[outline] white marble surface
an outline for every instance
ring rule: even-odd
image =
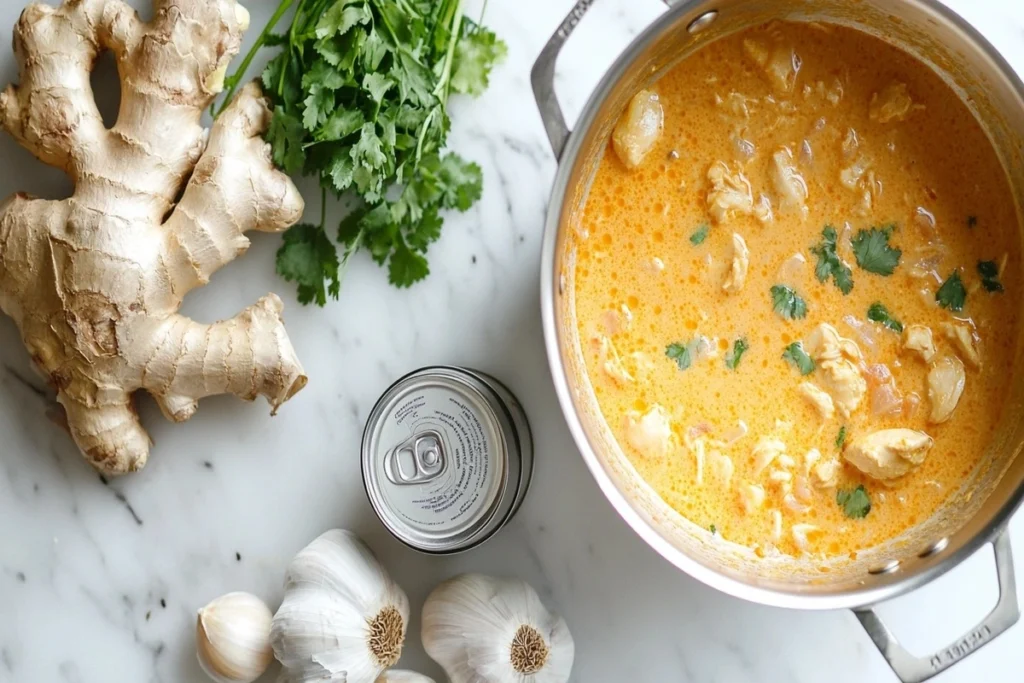
[[[225,269],[187,302],[187,311],[206,320],[233,313],[270,289],[285,297],[287,325],[312,382],[272,420],[265,407],[228,398],[206,400],[194,420],[178,427],[165,422],[149,399],[142,402],[143,417],[157,444],[145,472],[106,484],[88,467],[68,439],[45,418],[46,399],[10,320],[0,323],[0,683],[188,683],[204,680],[193,655],[192,632],[196,607],[228,590],[250,590],[274,603],[280,599],[282,571],[295,551],[328,527],[345,526],[364,536],[409,593],[415,614],[428,590],[442,578],[467,570],[517,575],[529,580],[568,621],[578,644],[573,681],[596,683],[685,681],[839,683],[895,680],[850,613],[799,613],[744,603],[706,588],[664,562],[628,529],[601,496],[567,435],[549,379],[539,322],[537,273],[542,223],[554,168],[528,84],[529,65],[573,0],[491,0],[486,19],[508,40],[510,54],[484,98],[454,104],[453,145],[482,165],[486,178],[484,199],[467,215],[449,217],[444,237],[429,253],[434,273],[428,281],[406,292],[387,287],[385,274],[362,256],[351,266],[340,301],[322,310],[295,306],[289,285],[274,277],[272,260],[279,238],[258,235],[248,256]],[[534,427],[538,455],[534,486],[521,513],[504,533],[476,552],[443,560],[418,556],[390,538],[376,521],[364,497],[359,478],[358,441],[364,419],[378,394],[399,374],[428,363],[467,364],[504,378],[524,402]],[[909,646],[923,652],[945,644],[978,619],[996,599],[992,563],[986,551],[934,584],[882,608]],[[558,86],[571,121],[602,72],[636,32],[663,10],[658,0],[600,0],[573,37],[560,64]],[[1018,0],[957,0],[952,3],[1024,72],[1024,5]],[[943,683],[1020,681],[1024,667],[1024,623],[939,678]],[[0,195],[21,189],[53,197],[69,187],[57,172],[45,169],[5,136],[0,141]],[[418,645],[418,621],[415,617],[403,664],[441,677]],[[7,36],[22,3],[0,2],[0,32]],[[0,81],[15,79],[14,61],[6,47],[0,51]],[[252,0],[254,25],[261,25],[277,0]],[[1024,515],[1011,525],[1019,556],[1024,545]]]

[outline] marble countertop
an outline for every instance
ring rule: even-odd
[[[349,527],[367,540],[410,596],[414,617],[403,665],[442,679],[418,643],[418,610],[431,587],[448,576],[469,570],[521,576],[567,619],[578,646],[573,680],[586,683],[739,682],[855,683],[896,680],[850,612],[807,613],[762,607],[725,596],[685,576],[649,549],[606,503],[579,457],[559,412],[545,359],[538,308],[538,264],[543,220],[555,166],[529,89],[529,66],[573,0],[491,0],[486,19],[509,44],[509,54],[483,98],[454,103],[452,146],[481,165],[486,178],[483,200],[467,214],[449,217],[443,238],[430,250],[432,277],[407,292],[390,288],[385,273],[361,255],[349,270],[340,300],[322,310],[297,306],[290,286],[274,276],[273,259],[279,237],[256,235],[251,252],[222,271],[186,302],[186,312],[206,321],[229,316],[272,289],[286,299],[286,325],[312,381],[270,421],[266,405],[219,398],[206,400],[190,423],[175,426],[163,420],[151,399],[141,400],[142,417],[157,445],[141,474],[107,482],[87,467],[66,435],[46,419],[47,396],[9,319],[0,324],[0,683],[198,683],[203,680],[192,649],[195,609],[230,589],[252,591],[276,606],[285,566],[296,551],[329,527]],[[535,432],[537,464],[533,488],[520,514],[500,535],[478,551],[451,558],[429,558],[411,552],[388,535],[373,516],[361,487],[358,450],[362,424],[376,398],[393,380],[413,368],[436,363],[472,365],[504,379],[524,402]],[[996,601],[995,575],[987,548],[940,580],[880,609],[909,648],[924,653],[946,644],[976,622]],[[571,122],[614,55],[663,8],[657,0],[600,0],[573,36],[559,65],[557,86]],[[1024,73],[1024,4],[1013,0],[949,0]],[[939,678],[944,683],[1018,680],[1024,668],[1024,623]],[[69,191],[68,181],[1,136],[0,194],[23,190],[50,197]],[[0,2],[0,33],[8,36],[22,2]],[[0,81],[15,80],[16,66],[5,39],[0,55]],[[252,0],[253,25],[261,27],[277,0]],[[1010,524],[1017,550],[1024,548],[1024,514]],[[107,63],[96,78],[99,92],[110,94],[111,71]],[[1024,562],[1018,561],[1018,581],[1024,584]]]

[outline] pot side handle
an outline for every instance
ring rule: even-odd
[[[556,159],[560,158],[570,132],[554,91],[554,72],[557,59],[564,44],[586,12],[596,0],[578,0],[542,49],[531,70],[531,82],[537,106],[543,122],[551,147]]]
[[[531,70],[531,82],[537,106],[556,160],[560,158],[570,133],[554,90],[554,72],[558,56],[563,46],[582,18],[596,0],[577,0],[563,21],[550,38],[538,56]],[[670,8],[682,0],[662,0]]]
[[[922,683],[957,663],[990,642],[1017,622],[1020,618],[1011,548],[1008,532],[1005,527],[992,542],[998,579],[999,599],[994,609],[976,626],[955,642],[927,657],[916,657],[906,650],[882,621],[878,614],[872,609],[854,610],[855,615],[878,649],[902,683]]]

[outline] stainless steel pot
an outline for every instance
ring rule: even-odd
[[[574,318],[574,227],[612,128],[630,96],[710,40],[774,19],[836,22],[871,33],[917,56],[939,72],[973,109],[1000,155],[1015,195],[1019,216],[1024,198],[1024,85],[991,45],[962,19],[934,0],[692,0],[668,3],[670,8],[627,47],[601,80],[570,133],[553,90],[555,63],[561,49],[594,0],[579,0],[548,42],[532,69],[532,85],[549,140],[559,163],[547,216],[542,256],[541,301],[547,351],[557,394],[574,439],[600,488],[625,521],[660,554],[691,576],[728,594],[767,605],[807,609],[851,608],[900,679],[907,683],[927,680],[983,646],[1019,620],[1019,613],[1007,522],[1024,497],[1024,410],[1024,379],[1016,382],[984,464],[940,512],[904,536],[881,545],[825,576],[796,561],[774,565],[753,561],[706,542],[707,535],[672,510],[637,475],[601,419],[583,363]],[[941,575],[989,542],[994,548],[1000,597],[995,609],[961,639],[930,656],[918,659],[903,648],[870,607],[907,592]],[[1022,347],[1018,347],[1013,372],[1021,378]]]

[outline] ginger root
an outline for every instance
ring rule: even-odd
[[[26,7],[13,31],[21,81],[0,94],[0,125],[39,159],[68,173],[76,185],[72,197],[56,202],[17,194],[0,205],[0,309],[15,320],[34,362],[56,388],[73,438],[88,460],[103,473],[120,474],[140,469],[147,460],[151,441],[140,423],[131,398],[136,389],[149,391],[169,419],[182,422],[193,415],[200,397],[228,393],[250,400],[263,394],[274,410],[304,386],[307,380],[283,326],[280,299],[271,293],[231,319],[206,326],[177,313],[184,296],[249,247],[246,230],[280,232],[300,219],[304,203],[292,182],[274,167],[262,135],[272,118],[257,83],[247,85],[208,131],[199,123],[202,113],[221,89],[228,61],[237,53],[249,14],[233,0],[154,0],[155,17],[147,24],[121,0],[66,0],[57,8],[36,4]],[[106,129],[93,99],[89,74],[101,51],[113,52],[122,88],[117,124]]]

